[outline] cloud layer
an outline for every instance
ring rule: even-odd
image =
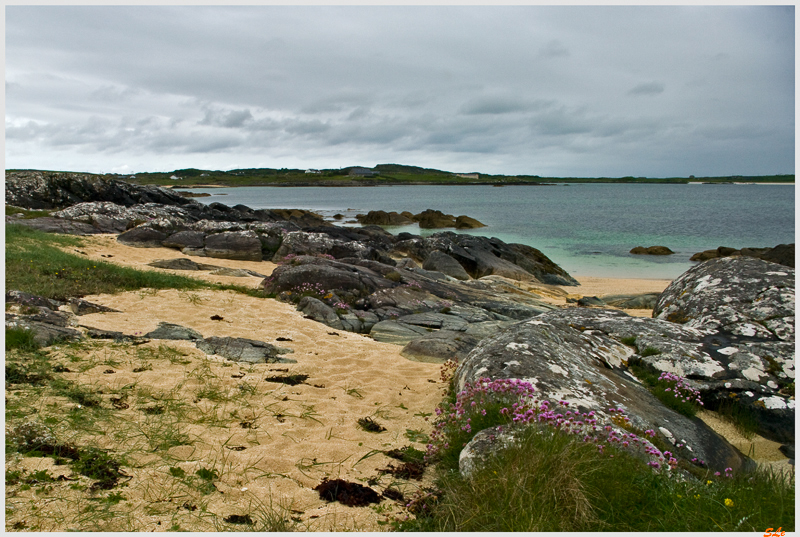
[[[225,169],[252,167],[334,167],[394,162],[459,171],[564,176],[667,176],[794,173],[794,7],[317,7],[116,7],[6,6],[6,167],[112,172],[165,171],[186,167]]]

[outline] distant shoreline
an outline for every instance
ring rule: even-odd
[[[698,181],[654,182],[650,183],[641,181],[635,182],[603,181],[594,180],[590,181],[575,181],[536,183],[509,183],[505,184],[490,182],[459,183],[445,182],[438,183],[434,182],[371,183],[355,184],[351,182],[334,184],[321,182],[317,183],[270,183],[248,184],[183,184],[157,185],[172,189],[211,188],[271,187],[279,188],[308,187],[342,188],[373,187],[422,186],[449,186],[454,187],[477,186],[509,187],[520,186],[532,187],[541,186],[568,186],[574,184],[608,184],[612,185],[627,184],[638,184],[658,186],[669,185],[706,185],[710,184],[717,185],[740,185],[795,186],[795,182],[708,182]]]

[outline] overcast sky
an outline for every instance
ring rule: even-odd
[[[522,7],[308,7],[6,6],[6,167],[117,173],[172,170],[189,167],[225,170],[254,167],[324,168],[399,163],[454,171],[553,176],[668,176],[794,173],[795,130],[794,6]]]

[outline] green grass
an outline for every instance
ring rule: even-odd
[[[436,492],[417,504],[417,519],[396,523],[396,529],[407,531],[590,531],[646,532],[663,531],[763,531],[767,528],[782,526],[786,532],[794,530],[794,486],[786,483],[780,475],[764,471],[739,475],[732,478],[682,479],[655,473],[641,461],[622,452],[606,449],[606,455],[601,455],[594,446],[580,442],[557,431],[545,429],[538,433],[529,427],[516,445],[499,452],[469,479],[460,476],[457,471],[440,469]]]
[[[22,208],[14,207],[6,205],[5,210],[6,216],[21,214],[23,219],[30,219],[49,216],[52,211],[46,210],[27,210]]]
[[[9,224],[6,228],[6,288],[19,290],[58,300],[89,295],[134,290],[143,288],[164,289],[194,289],[214,287],[210,284],[185,277],[158,272],[137,270],[108,263],[86,259],[63,251],[56,246],[80,246],[80,239],[72,236],[48,234],[22,226]]]
[[[676,398],[672,391],[666,391],[666,388],[672,388],[674,384],[663,380],[659,380],[659,372],[640,361],[631,359],[628,363],[628,367],[635,376],[641,380],[652,394],[667,407],[681,414],[691,417],[695,416],[700,408],[698,404],[692,401],[687,402],[681,397]],[[648,347],[640,355],[645,356],[660,354],[660,351]],[[656,351],[651,353],[646,354],[648,350]]]
[[[36,342],[33,331],[23,328],[5,328],[5,348],[6,352],[16,349],[26,352],[32,352],[38,349],[40,345]]]

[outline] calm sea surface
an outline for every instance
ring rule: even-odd
[[[329,219],[338,212],[351,221],[356,214],[374,210],[419,212],[430,208],[456,215],[469,215],[488,226],[468,233],[496,237],[504,241],[526,244],[537,248],[574,276],[654,278],[675,278],[696,263],[688,261],[693,253],[723,245],[733,247],[771,247],[781,243],[793,243],[795,234],[795,185],[715,185],[571,184],[548,186],[456,186],[328,187],[255,187],[191,189],[213,195],[197,200],[204,203],[220,202],[230,206],[241,204],[254,208],[294,208],[314,210]],[[634,246],[665,245],[677,253],[670,256],[638,256],[627,253]],[[437,230],[422,230],[415,226],[387,228],[392,234],[404,231],[429,236]]]

